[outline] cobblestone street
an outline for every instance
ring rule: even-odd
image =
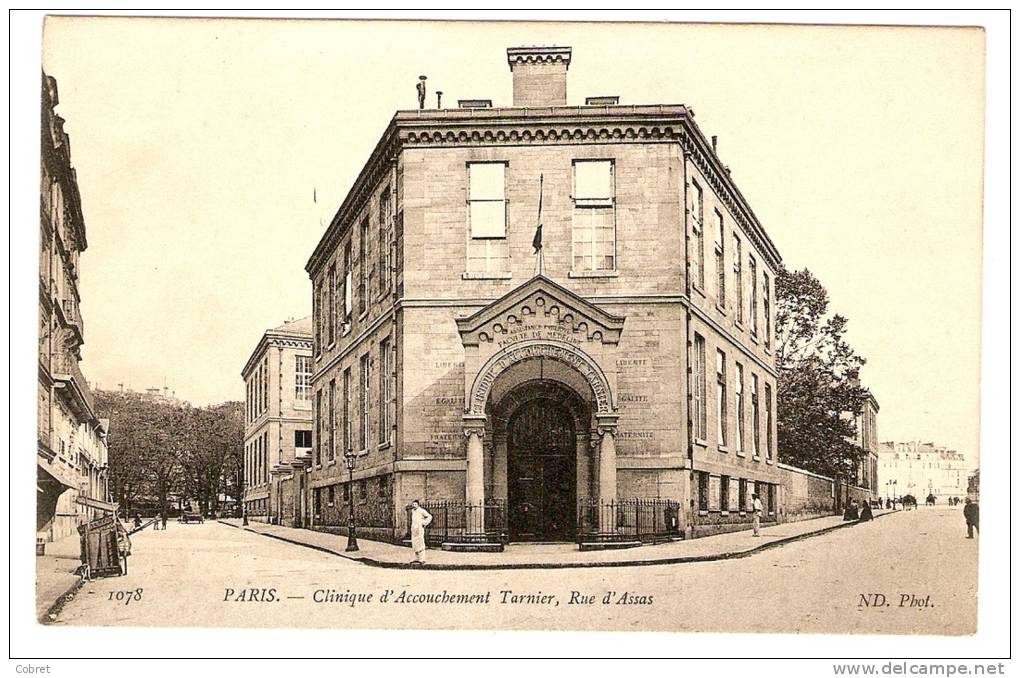
[[[166,533],[147,530],[134,536],[128,576],[88,582],[58,616],[57,625],[255,627],[585,629],[593,626],[629,630],[749,632],[839,632],[901,634],[924,633],[965,634],[975,631],[978,540],[967,540],[961,510],[940,507],[900,513],[732,560],[647,566],[544,570],[448,571],[397,570],[374,567],[212,522],[199,525],[170,524]],[[474,595],[470,602],[443,602],[447,596]],[[435,594],[440,602],[421,602],[424,594]]]

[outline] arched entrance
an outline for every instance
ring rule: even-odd
[[[592,489],[591,400],[579,394],[573,386],[553,378],[540,377],[520,380],[506,390],[497,386],[497,398],[491,401],[488,410],[492,440],[492,471],[487,478],[492,495],[505,499],[508,535],[511,541],[571,541],[574,537],[578,497],[589,495]],[[529,366],[521,366],[522,373]]]

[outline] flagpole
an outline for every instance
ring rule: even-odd
[[[540,174],[540,189],[538,209],[538,221],[535,238],[533,243],[536,247],[538,275],[543,275],[544,251],[542,239],[542,208],[543,200],[544,174]]]

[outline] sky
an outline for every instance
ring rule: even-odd
[[[623,103],[688,104],[705,136],[719,135],[718,153],[791,269],[810,268],[830,292],[830,309],[850,318],[849,341],[868,361],[861,378],[879,400],[878,439],[936,441],[977,459],[981,288],[984,34],[978,29],[630,24],[474,23],[48,18],[44,29],[44,69],[56,79],[83,202],[89,246],[81,259],[81,307],[85,325],[83,372],[100,388],[167,386],[197,405],[244,398],[240,371],[264,330],[312,311],[305,262],[396,109],[415,109],[417,75],[428,74],[430,106],[439,88],[449,104],[460,98],[491,98],[496,106],[511,104],[511,81],[505,47],[556,43],[574,48],[568,76],[568,104],[582,104],[585,96],[617,94]]]

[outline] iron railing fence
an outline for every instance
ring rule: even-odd
[[[508,543],[505,503],[502,499],[492,498],[472,504],[462,500],[421,500],[420,505],[432,515],[432,521],[426,529],[426,542],[428,546],[439,547],[445,543],[462,542]],[[410,540],[410,530],[412,505],[407,505],[406,510],[406,528],[405,539]]]
[[[594,498],[581,498],[578,503],[576,536],[578,543],[616,541],[640,541],[646,543],[658,543],[681,537],[682,533],[680,514],[681,505],[679,501],[661,498],[634,498],[605,501]]]

